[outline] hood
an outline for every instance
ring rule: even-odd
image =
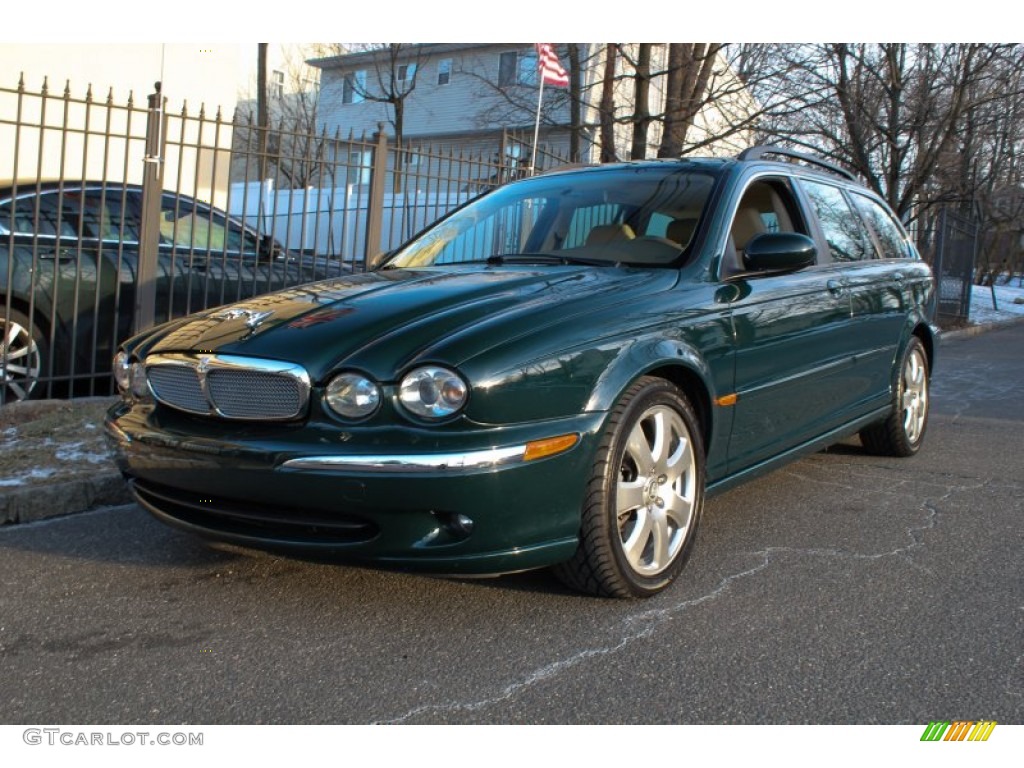
[[[542,267],[385,270],[305,285],[207,311],[176,324],[145,351],[231,354],[290,361],[303,365],[316,382],[341,365],[365,371],[386,382],[416,361],[457,365],[496,346],[625,301],[638,292],[647,295],[674,285],[678,271],[546,266]]]

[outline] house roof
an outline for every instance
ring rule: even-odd
[[[402,60],[419,57],[434,57],[445,54],[481,48],[501,48],[509,50],[533,46],[533,43],[429,43],[425,44],[404,44],[396,57]],[[376,62],[387,57],[391,54],[386,47],[369,50],[347,53],[331,56],[306,60],[308,65],[322,69],[356,66]]]

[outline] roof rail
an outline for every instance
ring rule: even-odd
[[[851,171],[836,164],[816,156],[781,147],[770,145],[759,145],[744,150],[737,157],[738,161],[750,161],[760,159],[766,155],[778,155],[795,159],[820,167],[837,174],[851,181],[857,181],[856,177]]]

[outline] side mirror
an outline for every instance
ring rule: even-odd
[[[816,247],[814,241],[806,235],[790,232],[764,233],[754,236],[747,244],[744,250],[744,267],[751,272],[788,272],[795,271],[814,264],[816,260]]]
[[[384,252],[378,253],[370,258],[367,263],[367,270],[371,271],[375,270],[382,265],[393,252],[389,251],[390,252]]]
[[[283,256],[280,246],[274,238],[269,235],[259,235],[258,242],[257,248],[258,258],[259,262],[271,262]]]

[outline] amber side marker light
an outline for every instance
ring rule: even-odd
[[[725,395],[719,398],[715,401],[716,405],[723,407],[734,406],[738,400],[738,394],[732,393],[734,394]]]
[[[546,439],[528,442],[523,457],[523,461],[530,461],[554,455],[565,451],[576,445],[579,441],[579,434],[569,434]]]

